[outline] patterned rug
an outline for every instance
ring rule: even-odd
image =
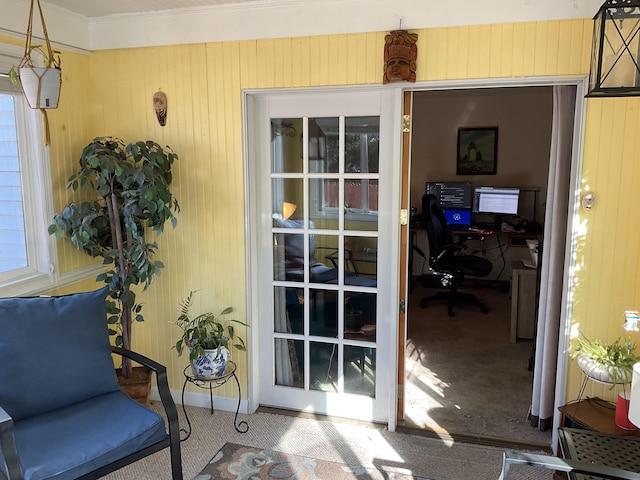
[[[272,479],[307,480],[317,479],[338,480],[356,479],[379,480],[386,479],[409,480],[428,480],[424,478],[395,471],[391,471],[381,468],[367,468],[360,466],[353,466],[301,456],[289,454],[230,443],[226,443],[217,453],[194,480],[268,480]]]

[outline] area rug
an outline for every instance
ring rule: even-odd
[[[428,480],[422,477],[382,468],[367,468],[360,466],[353,466],[296,455],[230,443],[226,443],[217,453],[194,480],[268,480],[273,479],[302,480],[323,479],[337,480],[366,479],[377,480],[387,479],[410,480]]]

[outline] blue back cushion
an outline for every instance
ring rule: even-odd
[[[104,287],[96,291],[56,297],[0,298],[0,404],[15,421],[54,410],[119,389],[112,359],[106,318],[105,301],[108,289]]]

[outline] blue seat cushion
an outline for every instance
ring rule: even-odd
[[[121,392],[113,392],[81,402],[53,412],[46,413],[16,422],[14,428],[16,445],[25,476],[25,480],[41,480],[45,479],[70,480],[166,439],[165,425],[161,416],[133,400]]]
[[[0,298],[0,404],[15,421],[63,408],[90,398],[119,390],[111,353],[106,316],[105,301],[108,289],[104,287],[95,291],[55,297]]]

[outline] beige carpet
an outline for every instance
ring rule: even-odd
[[[212,416],[207,408],[187,407],[194,430],[190,438],[182,444],[183,471],[185,480],[192,480],[227,442],[262,448],[334,462],[351,465],[358,465],[380,471],[394,469],[408,475],[420,476],[432,480],[497,480],[501,469],[502,448],[465,444],[389,431],[372,425],[313,419],[267,413],[258,413],[251,415],[241,415],[239,419],[248,421],[249,431],[245,434],[237,433],[233,426],[234,413],[217,411]],[[169,451],[162,451],[105,477],[109,480],[170,480]],[[519,467],[511,472],[510,480],[550,479],[549,471],[540,471],[527,467]]]
[[[456,317],[450,318],[447,314],[445,302],[434,303],[425,309],[420,309],[420,299],[437,291],[417,285],[410,296],[408,322],[407,379],[405,388],[406,424],[450,434],[462,434],[479,437],[479,441],[490,441],[494,438],[550,446],[551,431],[541,432],[531,427],[528,418],[532,387],[532,373],[528,368],[534,344],[530,341],[510,342],[510,299],[507,290],[489,287],[467,289],[487,305],[490,312],[484,316],[477,307],[467,304],[456,306]]]

